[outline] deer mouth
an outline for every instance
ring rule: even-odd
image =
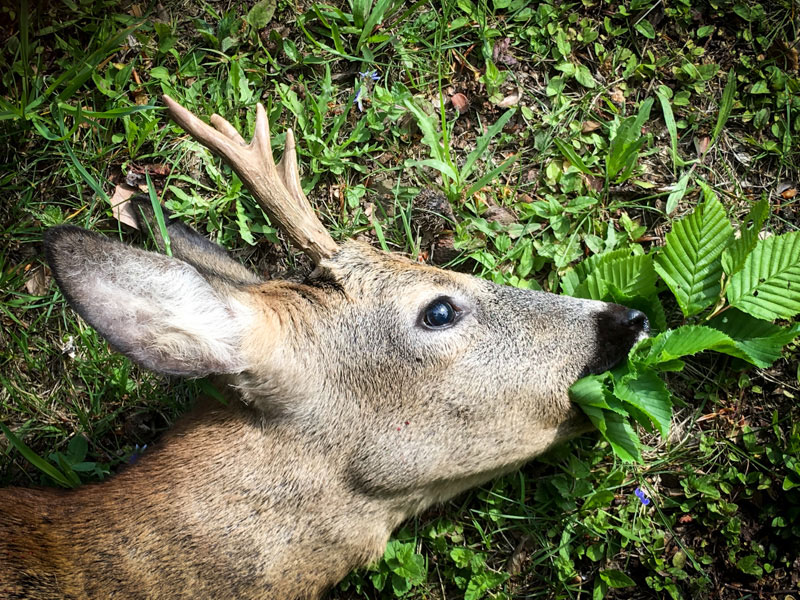
[[[581,377],[593,374],[600,374],[620,364],[626,357],[635,344],[649,336],[650,326],[646,315],[640,311],[615,304],[610,304],[608,309],[599,314],[595,323],[596,329],[597,351],[591,362],[584,367]]]

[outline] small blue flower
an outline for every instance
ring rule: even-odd
[[[358,89],[356,93],[356,95],[353,102],[356,104],[360,112],[363,112],[362,95],[362,90]]]
[[[642,504],[646,506],[650,504],[651,500],[647,497],[644,491],[639,487],[637,487],[634,492],[637,497],[638,497]]]
[[[370,78],[373,81],[377,81],[381,78],[380,77],[375,69],[371,71],[359,72],[359,76],[364,79]]]
[[[139,460],[141,454],[147,449],[147,443],[142,446],[136,444],[132,454],[131,455],[128,460],[128,464],[133,464]]]

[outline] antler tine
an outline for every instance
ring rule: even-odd
[[[338,251],[338,246],[322,225],[301,189],[295,154],[295,140],[290,130],[287,134],[286,151],[280,165],[276,165],[272,156],[268,119],[262,105],[258,103],[254,136],[249,145],[228,121],[216,114],[211,117],[212,128],[168,96],[164,94],[163,99],[173,119],[199,142],[223,158],[236,172],[271,219],[283,230],[293,244],[309,256],[317,264],[324,258],[329,258]]]
[[[283,156],[277,165],[278,171],[283,181],[285,186],[295,200],[298,204],[303,204],[308,202],[307,198],[302,190],[300,179],[299,170],[296,157],[296,145],[294,135],[292,129],[287,129]]]

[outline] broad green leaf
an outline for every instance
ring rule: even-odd
[[[623,416],[627,415],[623,406],[612,397],[606,382],[609,376],[605,375],[590,375],[579,380],[570,387],[569,392],[571,400],[583,408],[588,407],[607,410],[621,414]]]
[[[613,588],[622,588],[637,585],[634,581],[624,573],[615,569],[600,571],[600,578]]]
[[[590,256],[566,271],[562,280],[562,288],[565,294],[575,296],[575,290],[586,278],[593,270],[603,263],[630,256],[632,251],[629,247]]]
[[[409,161],[405,164],[409,166],[425,166],[433,168],[440,172],[443,175],[449,178],[453,181],[458,181],[458,176],[453,166],[446,162],[435,159],[426,159],[422,160]]]
[[[650,255],[635,255],[608,261],[600,262],[581,285],[575,289],[576,296],[600,300],[606,298],[613,288],[615,293],[630,297],[642,297],[646,298],[657,294],[655,285],[657,278]]]
[[[781,327],[770,322],[754,318],[747,314],[735,309],[730,309],[708,322],[709,326],[719,330],[731,337],[739,348],[750,356],[754,364],[762,368],[770,367],[774,361],[781,357],[783,347],[795,339],[800,333],[800,324],[795,324],[790,327]]]
[[[722,265],[725,272],[729,277],[741,269],[748,255],[756,245],[761,228],[769,213],[769,203],[765,200],[761,200],[753,206],[739,227],[739,238],[732,241],[722,254]]]
[[[718,329],[704,326],[684,326],[677,329],[664,332],[653,339],[649,352],[644,363],[653,366],[663,363],[669,363],[675,359],[696,354],[702,351],[712,350],[730,355],[751,362],[755,361],[744,349],[740,348],[732,338]]]
[[[622,460],[628,462],[642,462],[641,449],[641,443],[636,433],[630,423],[628,419],[614,412],[604,411],[606,432],[601,431],[602,435],[611,445],[616,455]]]
[[[590,175],[595,175],[585,164],[570,143],[555,138],[553,141],[563,156],[574,166],[584,173]]]
[[[666,237],[666,245],[655,259],[655,269],[669,287],[675,296],[684,315],[691,316],[698,313],[715,302],[719,298],[722,269],[719,258],[732,236],[732,227],[719,200],[711,193],[706,193],[706,199],[687,217],[674,223],[672,230]]]
[[[691,174],[690,170],[681,177],[681,178],[673,188],[667,199],[665,210],[666,214],[670,215],[675,211],[686,192]]]
[[[758,241],[752,252],[747,256],[741,269],[732,275],[727,291],[727,297],[730,304],[760,319],[772,320],[778,318],[790,318],[800,311],[800,232],[794,232],[773,237]]]
[[[655,425],[662,437],[667,437],[672,415],[670,395],[662,379],[653,371],[648,369],[640,372],[635,375],[631,374],[624,377],[619,381],[615,383],[614,390],[615,396],[624,402],[634,406],[646,415]]]

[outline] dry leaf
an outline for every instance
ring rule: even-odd
[[[500,108],[509,108],[515,106],[519,103],[520,97],[519,93],[515,93],[507,96],[496,105]]]
[[[465,95],[461,93],[456,93],[451,96],[451,101],[452,105],[459,113],[463,113],[467,109],[469,105],[469,101]]]
[[[601,124],[595,121],[591,120],[587,120],[582,123],[581,129],[582,133],[589,133],[594,131],[600,128]]]
[[[112,215],[120,222],[138,230],[139,228],[135,214],[129,200],[138,190],[122,183],[116,186],[114,193],[109,201],[112,211]]]
[[[777,187],[777,193],[784,199],[789,199],[794,198],[797,194],[797,189],[791,182],[783,181]]]
[[[710,139],[707,135],[702,137],[694,139],[694,143],[697,155],[702,156],[707,150],[710,143]]]
[[[612,89],[610,94],[610,98],[616,105],[621,105],[625,103],[625,97],[622,91],[618,86]]]
[[[31,270],[27,275],[27,279],[25,283],[25,288],[28,293],[35,296],[45,296],[49,288],[50,279],[45,271],[45,267],[39,267]]]

